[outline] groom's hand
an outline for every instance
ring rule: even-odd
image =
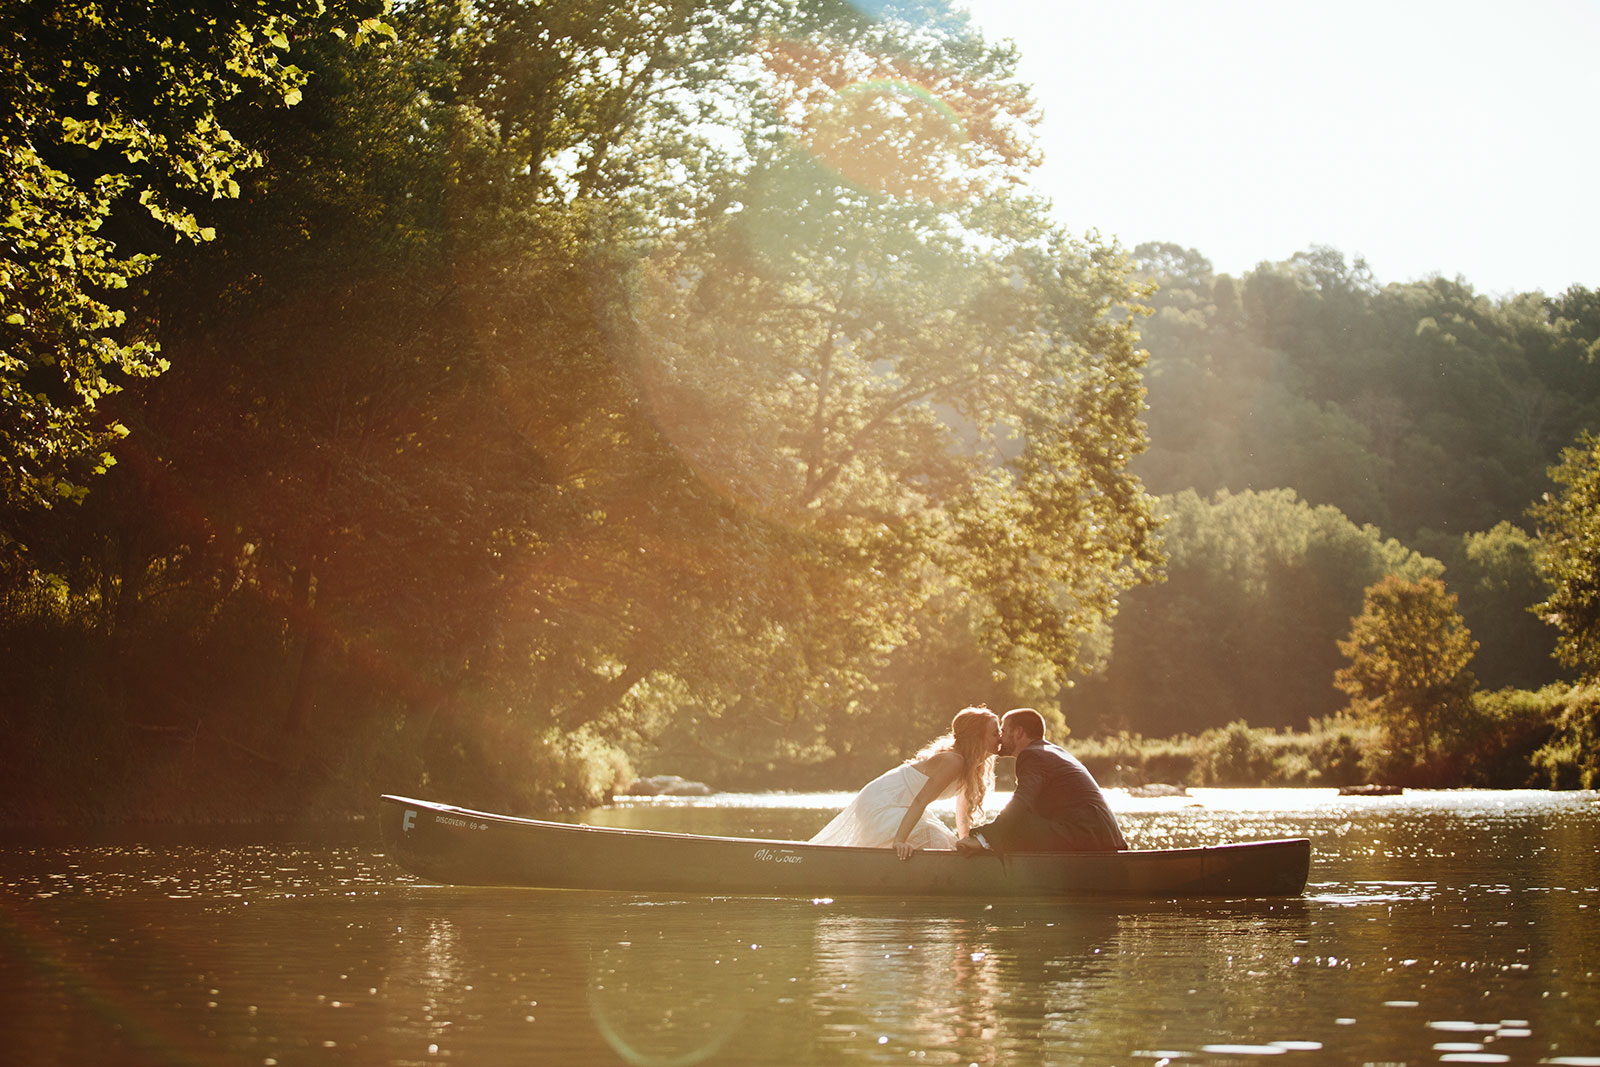
[[[958,852],[967,856],[972,856],[980,854],[986,851],[985,846],[973,836],[969,835],[957,840],[955,847]]]

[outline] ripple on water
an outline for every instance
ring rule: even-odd
[[[1393,1062],[1508,1062],[1600,1067],[1592,1002],[1600,890],[1593,876],[1600,806],[1542,793],[1513,810],[1485,797],[1429,795],[1361,804],[1264,791],[1196,795],[1202,806],[1120,806],[1141,843],[1201,844],[1252,837],[1312,836],[1316,879],[1306,896],[1286,902],[1119,902],[1072,905],[811,899],[789,903],[436,888],[401,873],[372,840],[114,848],[63,845],[38,852],[0,851],[0,907],[30,919],[40,952],[0,954],[0,989],[33,998],[25,1039],[56,1044],[99,1023],[73,981],[81,973],[121,976],[134,1021],[175,1033],[201,1030],[269,1065],[298,1041],[302,1051],[335,1046],[346,1059],[383,1026],[393,1061],[582,1062],[616,1058],[618,1045],[665,1060],[706,1051],[736,1012],[746,1011],[740,1060],[757,1067],[823,1062],[872,1067],[917,1059],[964,1066],[1003,1046],[1009,1062],[1129,1063],[1128,1048],[1159,1042],[1133,1059],[1175,1064]],[[753,815],[722,800],[608,809],[597,817],[656,829],[807,836],[849,797],[838,793],[807,808],[773,796]],[[34,964],[56,950],[75,970]],[[1270,1036],[1324,1036],[1328,1047]]]
[[[1308,894],[1308,900],[1339,907],[1352,907],[1379,904],[1391,904],[1412,901],[1430,901],[1438,883],[1431,881],[1359,881],[1352,883],[1315,883],[1310,887],[1316,891]]]

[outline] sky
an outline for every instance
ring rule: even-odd
[[[1040,144],[1046,158],[1034,182],[1072,232],[1095,231],[1130,248],[1143,241],[1167,241],[1202,252],[1219,272],[1236,275],[1319,244],[1365,259],[1380,284],[1444,275],[1495,297],[1538,289],[1553,295],[1573,285],[1600,286],[1600,0],[1354,0],[1315,4],[1285,0],[963,0],[984,36],[1018,43],[1021,80],[1032,84],[1043,111]]]

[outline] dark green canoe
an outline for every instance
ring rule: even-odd
[[[422,878],[437,883],[684,894],[796,896],[919,895],[984,897],[1113,895],[1151,898],[1292,896],[1303,893],[1310,864],[1310,841],[1300,838],[1194,848],[1080,853],[1017,853],[968,857],[949,851],[921,851],[902,863],[891,850],[814,845],[802,842],[707,836],[574,825],[505,816],[386,794],[381,803],[381,828],[386,848],[400,865]]]

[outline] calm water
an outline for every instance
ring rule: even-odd
[[[1187,798],[1147,801],[1111,794],[1135,846],[1171,846],[1293,835],[1313,838],[1312,886],[1291,901],[1023,903],[675,898],[440,887],[422,884],[391,866],[369,828],[267,840],[261,830],[78,844],[0,843],[0,1061],[16,1063],[459,1064],[1115,1064],[1366,1064],[1503,1063],[1600,1064],[1600,794],[1459,792],[1339,799],[1329,790],[1202,790]],[[688,802],[642,802],[588,813],[594,823],[758,836],[806,837],[844,800],[842,796],[728,796]]]

